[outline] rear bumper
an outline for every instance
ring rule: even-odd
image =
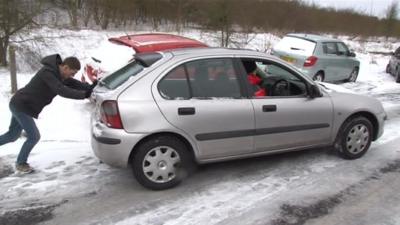
[[[128,133],[122,129],[114,129],[106,127],[104,124],[94,121],[92,121],[91,136],[91,146],[94,153],[101,161],[109,165],[116,167],[127,167],[129,163],[129,157],[134,147],[146,134]]]

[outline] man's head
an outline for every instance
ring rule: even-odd
[[[246,73],[252,73],[256,70],[257,66],[255,62],[253,61],[243,61],[243,65],[246,71]]]
[[[75,57],[68,57],[64,59],[64,60],[59,66],[60,73],[62,78],[65,79],[73,77],[80,69],[81,67],[79,60]]]

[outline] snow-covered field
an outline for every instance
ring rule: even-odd
[[[26,138],[22,137],[15,142],[0,147],[0,212],[24,206],[30,207],[43,202],[62,202],[65,197],[78,198],[91,195],[93,191],[100,190],[120,175],[131,176],[125,170],[115,169],[103,164],[99,164],[90,147],[90,131],[89,118],[92,107],[88,100],[77,101],[56,97],[52,103],[44,109],[37,121],[38,127],[41,133],[41,140],[34,148],[29,158],[29,163],[38,170],[36,173],[20,177],[13,174],[13,166],[20,148]],[[368,54],[373,51],[393,51],[397,46],[384,42],[361,42],[344,40],[357,52],[357,57],[361,62],[361,70],[356,83],[338,84],[363,95],[373,96],[382,102],[388,114],[389,119],[386,124],[384,135],[376,142],[372,146],[371,152],[366,155],[368,166],[360,163],[361,171],[376,167],[379,163],[387,162],[391,159],[399,158],[399,151],[382,151],[378,154],[373,154],[373,150],[400,137],[400,84],[395,83],[394,78],[384,72],[389,56]],[[223,183],[210,187],[206,194],[195,195],[191,198],[181,202],[174,202],[166,208],[156,208],[160,222],[165,214],[172,208],[183,215],[174,220],[170,220],[164,224],[190,224],[202,224],[207,221],[211,225],[227,219],[229,213],[236,212],[255,204],[263,204],[259,199],[264,199],[283,188],[292,188],[288,186],[279,186],[284,182],[277,172],[275,176],[268,176],[248,186],[242,185],[238,187],[236,179],[225,179]],[[108,43],[107,38],[112,36],[125,35],[125,32],[105,32],[84,30],[86,31],[65,31],[66,37],[53,39],[45,46],[38,46],[42,55],[58,53],[65,57],[70,55],[74,55],[81,59],[83,64],[90,61],[90,56],[105,57],[105,60],[113,60],[117,63],[126,62],[132,53],[130,49]],[[10,121],[10,113],[8,109],[8,103],[11,96],[9,73],[6,69],[0,69],[0,133],[6,132]],[[266,51],[278,41],[279,37],[268,34],[253,35],[249,44],[243,43],[243,47]],[[324,170],[338,166],[338,163],[327,160],[309,165],[311,173],[305,176],[314,177]],[[185,36],[194,38],[215,46],[217,42],[211,34],[194,31],[189,31],[180,34]],[[19,61],[22,73],[18,73],[18,83],[20,88],[27,83],[35,72],[28,69],[24,62]],[[145,224],[150,223],[149,217],[155,211],[150,211],[120,222],[120,224]],[[318,178],[291,177],[292,186],[298,182],[313,182]],[[246,196],[244,201],[236,201],[232,200],[251,189],[260,190],[252,195]],[[35,32],[55,37],[59,32],[54,30],[44,29]],[[319,191],[330,193],[329,186]],[[210,217],[210,211],[216,212]],[[80,79],[80,72],[75,78]]]

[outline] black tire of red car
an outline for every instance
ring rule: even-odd
[[[359,70],[357,67],[355,67],[350,74],[349,79],[348,77],[347,82],[354,82],[356,81],[358,76]]]
[[[362,157],[366,153],[370,146],[373,136],[373,127],[371,122],[366,118],[362,116],[356,116],[348,119],[343,123],[338,133],[335,144],[335,148],[340,157],[347,159],[356,159]]]
[[[386,73],[390,74],[391,73],[390,70],[390,64],[387,64],[385,71]]]
[[[323,82],[324,80],[324,74],[322,72],[317,72],[313,77],[313,79],[314,81],[318,81]]]
[[[398,69],[396,73],[395,78],[396,83],[400,83],[400,69]]]
[[[190,153],[184,143],[176,137],[168,135],[161,136],[156,136],[140,144],[133,156],[132,166],[134,175],[138,182],[145,187],[154,190],[161,190],[171,188],[179,184],[189,173],[194,164]]]

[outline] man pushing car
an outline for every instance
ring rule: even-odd
[[[27,161],[30,153],[33,148],[38,142],[40,138],[40,134],[34,120],[38,118],[38,116],[45,106],[51,103],[54,97],[58,95],[66,98],[75,99],[84,99],[90,97],[93,89],[97,83],[97,80],[91,85],[78,81],[72,77],[80,70],[81,66],[79,60],[75,57],[68,57],[62,60],[60,55],[54,54],[46,57],[41,60],[43,67],[37,72],[26,86],[18,90],[11,99],[9,106],[12,115],[10,125],[7,132],[0,136],[0,146],[15,141],[20,137],[22,130],[25,130],[27,138],[22,146],[17,158],[16,165],[16,171],[22,173],[30,173],[34,171]]]

